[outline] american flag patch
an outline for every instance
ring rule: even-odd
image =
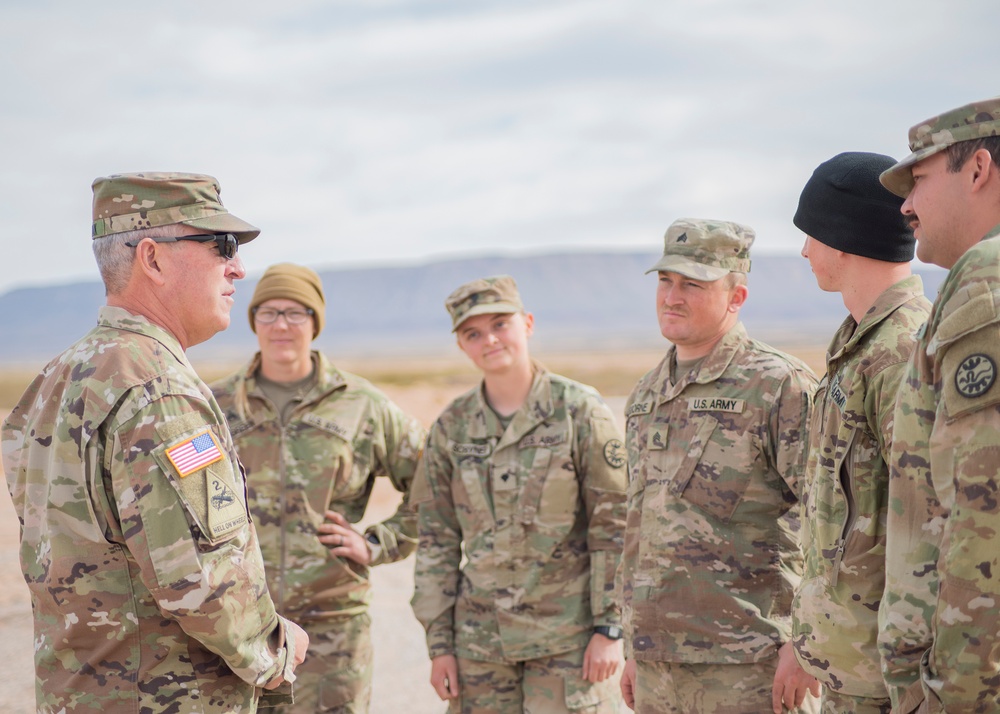
[[[165,453],[177,471],[178,475],[182,478],[224,458],[223,454],[210,430],[207,430],[170,448]]]

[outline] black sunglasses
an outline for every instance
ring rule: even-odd
[[[151,238],[154,242],[161,243],[165,243],[181,241],[191,241],[203,243],[214,241],[216,244],[220,255],[227,260],[233,259],[237,254],[239,246],[239,242],[236,236],[230,233],[224,234],[202,234],[186,236],[172,237],[161,237]],[[134,241],[126,242],[125,245],[129,247],[136,247],[141,239]]]

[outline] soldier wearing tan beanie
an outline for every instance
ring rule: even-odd
[[[256,333],[254,312],[261,304],[270,299],[286,299],[295,300],[312,311],[313,323],[313,340],[317,337],[323,329],[325,318],[325,298],[321,281],[317,273],[310,268],[289,263],[281,263],[270,266],[259,280],[249,306],[249,317],[251,329]]]
[[[356,527],[364,513],[377,476],[387,476],[398,491],[408,493],[424,441],[424,429],[366,380],[336,368],[311,344],[324,327],[325,299],[321,278],[309,268],[284,262],[268,268],[259,281],[250,303],[249,318],[261,349],[241,371],[212,387],[233,433],[236,449],[246,470],[250,511],[257,526],[269,585],[279,612],[296,612],[304,617],[311,644],[306,661],[297,671],[295,705],[275,714],[324,711],[339,714],[366,714],[370,706],[373,654],[367,606],[371,600],[368,567],[404,559],[416,548],[416,521],[405,501],[393,516],[360,532]]]

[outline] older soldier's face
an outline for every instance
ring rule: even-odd
[[[967,179],[965,169],[954,173],[948,170],[947,156],[943,151],[919,162],[911,168],[914,184],[901,209],[914,233],[917,242],[916,255],[920,260],[950,269],[968,247],[962,236],[962,225],[965,202],[963,186]]]
[[[746,297],[747,288],[741,285],[731,287],[728,277],[713,281],[703,281],[690,278],[675,272],[660,271],[657,292],[657,311],[662,335],[677,346],[679,356],[686,358],[696,358],[708,353],[718,340],[735,324],[739,309]]]
[[[501,373],[513,367],[522,366],[530,361],[527,342],[533,331],[533,316],[529,313],[503,313],[501,314],[487,314],[472,316],[463,321],[456,332],[459,347],[483,373]]]
[[[230,323],[230,312],[234,302],[235,287],[234,281],[245,277],[245,270],[238,253],[229,261],[220,254],[214,242],[203,243],[190,241],[181,241],[176,243],[159,244],[159,248],[166,248],[164,268],[172,296],[171,310],[183,335],[177,335],[185,348],[201,343],[228,327]],[[178,235],[192,235],[206,232],[179,225]]]

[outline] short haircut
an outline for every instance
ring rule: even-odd
[[[945,149],[948,164],[948,170],[953,173],[959,172],[965,164],[974,153],[980,149],[986,149],[990,154],[995,165],[1000,169],[1000,136],[990,136],[962,141],[951,145]]]
[[[125,243],[136,243],[146,237],[154,238],[167,237],[176,235],[175,225],[167,225],[112,234],[94,239],[92,247],[105,288],[106,295],[117,295],[124,291],[130,279],[136,251]]]
[[[725,277],[727,290],[739,286],[743,286],[747,285],[747,274],[743,272],[731,271]]]

